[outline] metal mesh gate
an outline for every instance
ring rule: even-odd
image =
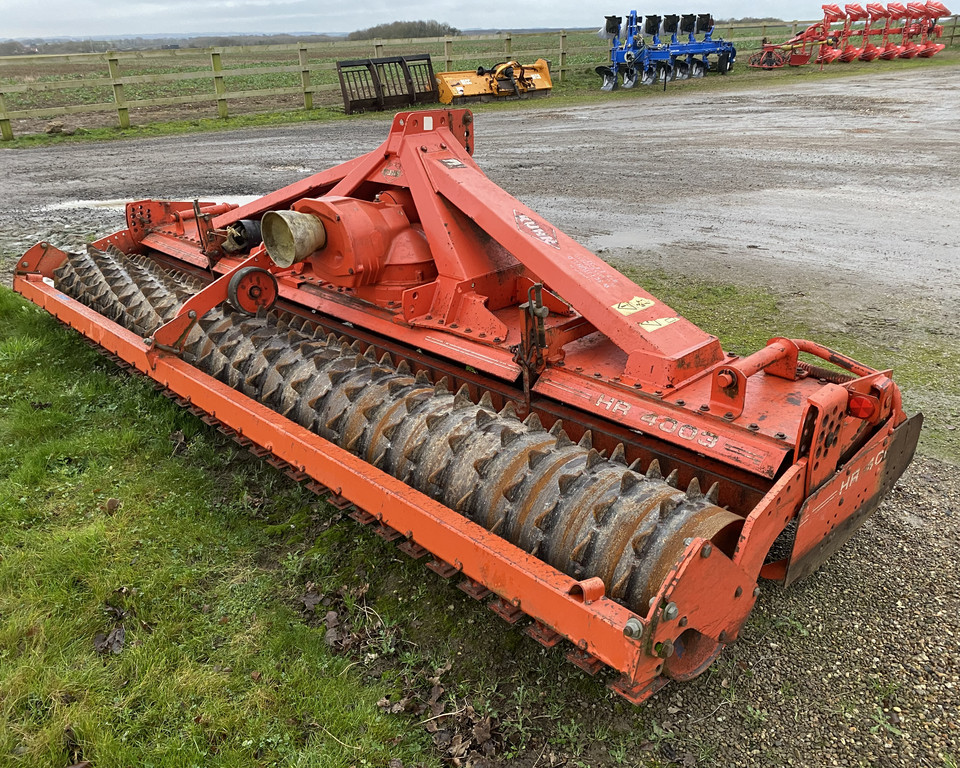
[[[337,67],[346,113],[350,114],[356,111],[381,110],[419,103],[433,103],[439,101],[438,90],[430,56],[426,54],[419,55],[338,61]]]

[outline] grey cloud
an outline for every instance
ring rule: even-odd
[[[724,0],[647,0],[646,4],[637,4],[635,0],[611,0],[595,5],[572,0],[530,0],[501,7],[501,11],[492,14],[489,3],[437,2],[387,2],[380,0],[363,4],[316,2],[304,0],[159,0],[155,3],[81,0],[49,0],[41,7],[33,0],[3,0],[0,38],[75,36],[102,37],[159,33],[186,34],[311,32],[320,33],[343,33],[395,20],[435,19],[463,29],[476,28],[520,29],[535,27],[599,28],[605,14],[627,14],[633,7],[641,13],[710,12],[717,18],[746,16],[812,19],[821,15],[819,2]]]

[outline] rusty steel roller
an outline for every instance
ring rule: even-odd
[[[600,577],[612,598],[641,614],[691,537],[713,539],[724,546],[735,540],[743,518],[716,506],[715,487],[704,494],[695,478],[685,491],[675,488],[675,476],[664,478],[655,459],[641,474],[636,465],[627,466],[621,445],[607,459],[592,447],[589,432],[577,444],[570,440],[559,422],[546,431],[535,414],[521,422],[510,403],[497,413],[488,395],[475,404],[464,389],[450,393],[445,381],[432,382],[424,372],[415,375],[404,361],[396,366],[387,354],[380,358],[296,316],[278,312],[248,318],[223,306],[205,314],[186,339],[185,358],[207,373],[403,481],[574,578]],[[192,278],[166,271],[145,257],[89,248],[87,254],[71,254],[54,276],[58,289],[145,337],[176,314],[179,305],[199,287]]]

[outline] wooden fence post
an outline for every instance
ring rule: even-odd
[[[797,21],[793,21],[792,26],[792,37],[796,37],[798,33],[798,23]]]
[[[313,95],[311,87],[311,76],[306,45],[300,44],[298,53],[301,70],[301,85],[303,90],[304,106],[306,110],[313,110]]]
[[[504,52],[506,60],[510,60],[512,53],[512,33],[507,31],[504,41]]]
[[[7,141],[13,140],[14,136],[10,120],[7,116],[7,109],[4,94],[0,90],[0,140]]]
[[[125,129],[130,128],[129,114],[124,95],[124,87],[121,78],[119,64],[119,60],[116,54],[108,54],[108,70],[112,85],[114,99],[116,106],[120,128]]]
[[[960,20],[960,15],[955,15],[953,18],[953,26],[951,30],[949,44],[951,46],[953,46],[955,42],[955,37],[957,33],[958,23]]]
[[[383,43],[382,39],[377,38],[374,42],[374,56],[378,58],[383,56]]]
[[[453,71],[453,62],[452,58],[453,52],[453,39],[448,37],[444,41],[445,71]]]
[[[560,35],[559,67],[558,72],[557,82],[562,82],[566,64],[566,39],[567,35],[565,30],[561,30]]]
[[[227,101],[225,97],[226,92],[224,79],[221,73],[223,69],[221,55],[221,51],[211,51],[211,63],[215,89],[217,99],[218,117],[227,119],[228,115]]]

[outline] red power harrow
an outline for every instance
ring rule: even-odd
[[[942,37],[943,27],[937,21],[951,13],[941,2],[930,0],[925,3],[891,3],[885,6],[875,3],[868,3],[865,10],[860,4],[847,4],[842,11],[838,5],[823,5],[824,19],[782,44],[764,43],[761,50],[748,60],[749,67],[766,69],[805,65],[813,58],[820,65],[837,61],[845,62],[917,57],[928,58],[943,50],[945,45],[934,41]]]
[[[633,702],[643,701],[667,681],[696,677],[735,638],[755,603],[761,577],[788,584],[814,571],[874,510],[913,457],[922,416],[906,417],[892,377],[812,342],[779,338],[741,359],[492,183],[473,162],[473,116],[467,109],[397,114],[386,142],[374,151],[242,206],[143,200],[126,206],[127,228],[72,254],[41,242],[21,257],[14,279],[14,289],[84,335],[125,368],[145,376],[184,406],[343,508],[446,578],[460,575],[462,588],[510,622],[527,621],[526,631],[546,646],[569,640],[571,660],[592,674],[607,666],[621,673],[611,687]]]

